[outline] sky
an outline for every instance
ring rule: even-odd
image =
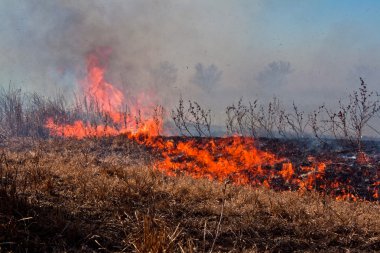
[[[380,23],[380,1],[372,0],[233,0],[23,0],[1,0],[0,5],[0,81],[3,86],[12,85],[47,95],[53,95],[59,91],[71,97],[85,71],[85,55],[98,48],[109,48],[111,52],[107,70],[107,79],[129,95],[145,91],[154,93],[158,102],[170,108],[175,105],[181,95],[186,99],[196,100],[212,109],[216,114],[223,113],[224,107],[240,99],[267,101],[275,95],[290,105],[293,101],[304,106],[305,110],[311,110],[323,103],[332,104],[359,85],[359,77],[363,77],[370,89],[379,90],[380,70],[380,34],[378,30]]]

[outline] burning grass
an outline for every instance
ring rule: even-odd
[[[261,187],[239,186],[226,180],[214,181],[193,178],[180,173],[174,177],[153,168],[153,164],[162,157],[137,141],[123,136],[108,138],[76,140],[72,139],[40,140],[26,139],[10,140],[1,147],[0,218],[0,249],[4,251],[28,252],[61,251],[152,252],[205,252],[322,251],[380,251],[380,208],[378,203],[359,200],[355,202],[337,201],[333,198],[313,191],[277,192]]]
[[[76,107],[77,120],[66,121],[61,117],[48,117],[43,128],[48,129],[50,136],[82,139],[88,137],[108,137],[124,134],[130,139],[157,152],[163,159],[156,162],[153,167],[170,175],[185,173],[193,177],[215,179],[222,181],[228,180],[236,184],[245,184],[281,190],[298,190],[302,192],[313,189],[330,194],[340,199],[355,199],[377,200],[379,196],[379,163],[372,165],[363,151],[362,131],[365,125],[380,109],[380,100],[367,100],[375,94],[368,91],[365,83],[361,78],[360,96],[356,90],[351,98],[351,103],[354,108],[349,114],[343,117],[344,121],[336,125],[335,116],[331,118],[334,130],[341,125],[346,126],[348,115],[353,119],[360,119],[360,131],[354,132],[359,136],[356,142],[358,154],[362,154],[357,164],[347,167],[345,161],[341,166],[334,161],[312,155],[303,163],[294,163],[290,157],[280,157],[274,153],[257,148],[252,137],[257,135],[259,129],[264,130],[273,140],[276,135],[273,131],[277,123],[282,123],[276,127],[285,138],[287,131],[286,122],[295,131],[298,138],[304,136],[306,127],[310,120],[304,122],[304,115],[293,102],[294,114],[285,113],[276,99],[268,105],[268,111],[255,102],[248,107],[240,100],[238,105],[227,108],[227,129],[231,136],[224,138],[211,138],[211,114],[210,110],[203,109],[198,103],[190,101],[186,108],[181,97],[179,107],[172,111],[172,119],[181,133],[194,137],[193,133],[210,138],[183,138],[176,141],[172,139],[160,136],[164,123],[164,108],[153,106],[150,100],[143,96],[131,104],[121,90],[105,80],[104,50],[96,50],[87,56],[87,76],[80,84],[84,93],[83,106]],[[350,178],[357,170],[361,173],[361,179]],[[355,120],[350,128],[359,129]],[[125,103],[129,105],[123,112],[121,109]],[[335,115],[332,111],[326,110],[327,115]],[[345,126],[342,131],[348,134]],[[320,141],[326,142],[315,134]],[[330,121],[322,121],[324,125]],[[246,135],[247,131],[253,136]],[[341,136],[335,132],[334,136]],[[342,136],[349,140],[348,136]]]
[[[370,151],[362,138],[363,130],[380,110],[380,101],[374,92],[369,92],[362,78],[360,88],[351,95],[347,107],[340,102],[339,113],[322,107],[308,118],[293,102],[293,113],[286,112],[276,98],[265,107],[255,102],[244,105],[241,99],[238,104],[227,108],[227,131],[230,135],[224,138],[211,137],[211,112],[193,101],[186,107],[182,99],[171,115],[175,125],[184,136],[176,137],[166,128],[165,109],[144,93],[136,97],[120,90],[105,78],[108,51],[99,49],[87,55],[87,77],[78,81],[81,94],[69,107],[64,98],[44,99],[36,94],[23,94],[21,90],[10,88],[0,92],[0,137],[2,144],[0,155],[0,250],[37,252],[50,251],[162,252],[269,251],[331,251],[350,250],[361,251],[380,250],[379,229],[379,187],[380,165],[379,146]],[[351,144],[352,154],[335,150],[328,143],[331,136]],[[328,147],[311,150],[317,145],[309,145],[311,140],[305,138],[307,126],[311,128],[319,144]],[[297,137],[294,144],[289,136]]]

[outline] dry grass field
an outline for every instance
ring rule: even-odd
[[[286,1],[282,0],[190,1],[94,0],[90,1],[0,0],[1,39],[0,104],[0,253],[87,252],[187,253],[240,252],[380,252],[380,65],[376,59],[380,58],[378,27],[380,6],[371,1],[330,1]]]
[[[380,252],[380,207],[378,202],[359,201],[355,202],[336,201],[331,198],[312,192],[275,192],[267,189],[233,185],[228,182],[214,182],[204,179],[194,179],[184,175],[170,177],[154,169],[152,165],[157,155],[123,136],[119,137],[77,140],[65,139],[38,140],[25,138],[2,141],[0,153],[0,252],[282,252]]]

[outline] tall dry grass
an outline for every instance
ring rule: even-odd
[[[77,140],[54,140],[16,139],[3,142],[0,153],[0,251],[9,252],[201,252],[332,252],[364,252],[380,250],[380,203],[361,202],[339,202],[316,193],[274,192],[269,190],[246,187],[191,178],[184,175],[170,177],[153,169],[151,165],[155,156],[152,152],[122,136],[113,138]]]

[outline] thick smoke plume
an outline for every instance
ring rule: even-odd
[[[85,56],[91,51],[106,47],[110,49],[107,73],[107,80],[130,94],[145,90],[154,91],[161,102],[169,103],[181,93],[191,93],[188,95],[197,95],[197,90],[188,87],[192,80],[200,85],[212,85],[220,80],[220,74],[216,72],[211,81],[205,76],[210,69],[205,69],[206,73],[200,73],[199,66],[213,66],[213,61],[226,65],[224,49],[232,42],[245,39],[237,36],[233,37],[216,34],[217,28],[223,24],[219,22],[224,15],[231,11],[233,17],[223,18],[228,30],[239,26],[240,7],[224,3],[220,5],[215,2],[203,3],[203,1],[167,1],[163,2],[153,1],[73,1],[69,0],[53,1],[36,0],[26,1],[13,1],[7,0],[1,2],[0,7],[5,15],[1,21],[4,25],[2,45],[1,73],[3,84],[10,80],[16,85],[50,94],[59,90],[70,93],[77,87],[77,83],[85,74]]]
[[[378,53],[366,46],[372,37],[360,24],[343,22],[321,27],[322,33],[307,33],[302,37],[297,33],[308,23],[301,22],[289,27],[290,31],[283,31],[280,26],[286,17],[277,14],[282,13],[274,1],[250,0],[228,1],[178,0],[152,1],[130,0],[96,0],[88,1],[66,0],[3,0],[0,4],[1,39],[0,44],[0,80],[2,86],[13,85],[52,96],[59,91],[71,97],[77,91],[78,83],[86,74],[86,54],[100,48],[109,48],[106,79],[125,93],[126,97],[132,97],[142,91],[153,94],[152,101],[171,109],[181,95],[186,99],[192,99],[208,106],[217,114],[223,112],[225,107],[243,97],[250,100],[258,97],[263,101],[267,101],[274,95],[290,103],[294,100],[300,104],[307,104],[309,111],[324,102],[331,103],[358,85],[358,76],[363,76],[370,87],[376,87],[379,77]],[[313,17],[303,17],[301,12],[293,14],[307,19],[310,27],[315,28],[315,23],[324,21]],[[297,3],[289,1],[289,8]]]

